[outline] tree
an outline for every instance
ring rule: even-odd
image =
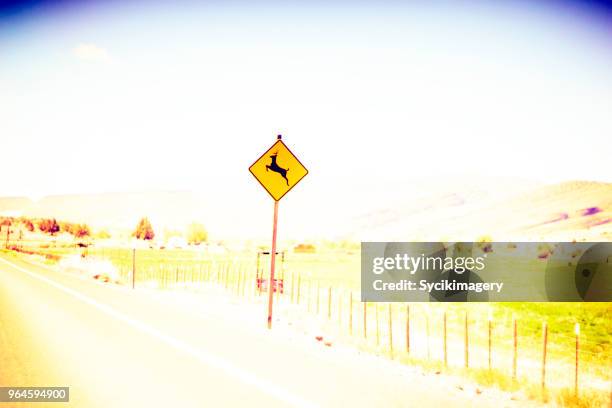
[[[60,221],[59,223],[59,227],[60,231],[62,231],[72,235],[74,235],[73,229],[77,225],[67,222]]]
[[[32,232],[33,232],[35,228],[34,225],[31,220],[25,218],[21,220],[22,225],[24,226],[27,231]]]
[[[72,234],[77,238],[82,238],[91,235],[91,231],[88,225],[86,224],[73,224],[72,228],[71,229]]]
[[[477,241],[477,245],[483,252],[488,253],[493,252],[493,249],[492,244],[493,240],[491,236],[489,235],[485,235],[480,237]]]
[[[203,242],[206,242],[208,238],[208,234],[206,230],[202,224],[196,222],[192,222],[188,227],[187,232],[187,240],[189,244],[199,244]]]
[[[12,224],[12,220],[9,218],[1,218],[0,221],[0,232],[3,228],[1,227],[5,226],[7,227],[6,230],[10,232],[10,228]]]
[[[139,239],[148,240],[152,240],[155,236],[153,228],[150,222],[147,217],[143,217],[139,222],[133,234],[133,236]]]
[[[51,235],[55,235],[60,229],[60,227],[55,218],[51,218],[53,219],[44,219],[39,222],[38,226],[40,231]]]

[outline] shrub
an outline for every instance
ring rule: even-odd
[[[153,228],[147,217],[143,217],[139,222],[133,234],[133,236],[139,239],[148,240],[152,240],[155,236]]]

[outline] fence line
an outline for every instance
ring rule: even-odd
[[[351,338],[357,338],[366,345],[374,342],[375,350],[383,351],[392,358],[404,356],[430,361],[439,361],[446,367],[484,368],[505,371],[512,379],[527,378],[539,365],[541,389],[562,384],[574,389],[575,394],[579,396],[581,386],[587,384],[598,389],[610,389],[612,378],[606,378],[605,361],[612,362],[612,355],[584,348],[599,346],[576,326],[574,335],[566,334],[569,328],[549,327],[549,322],[542,322],[541,346],[538,351],[534,335],[521,334],[521,322],[509,313],[496,318],[489,313],[486,319],[473,316],[465,310],[460,317],[460,309],[454,314],[449,306],[437,310],[418,304],[406,304],[403,313],[396,313],[393,304],[387,304],[387,314],[381,314],[379,303],[371,303],[353,299],[353,293],[329,286],[321,291],[321,282],[299,273],[281,271],[274,301],[294,306],[315,317],[321,316],[321,303],[326,306],[325,320],[336,322],[338,327]],[[148,287],[160,289],[195,289],[211,285],[219,287],[236,296],[251,300],[256,299],[267,292],[268,281],[257,276],[260,271],[253,270],[253,261],[226,256],[190,259],[172,258],[161,262],[140,255],[141,250],[106,249],[101,251],[92,251],[92,256],[110,260],[117,266],[119,281],[139,287]],[[567,376],[567,367],[572,367],[573,375]],[[463,364],[457,359],[462,354]],[[369,336],[374,328],[374,337]],[[404,343],[398,347],[397,341]],[[600,364],[592,364],[596,359]]]

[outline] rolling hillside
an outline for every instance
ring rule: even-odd
[[[352,232],[352,236],[360,235],[367,240],[473,240],[486,236],[496,240],[608,240],[612,239],[612,183],[574,181],[539,188],[500,199],[493,195],[482,192],[464,191],[421,199],[405,205],[397,205],[366,214],[356,220],[362,229]]]
[[[612,240],[612,183],[574,181],[553,185],[513,189],[501,183],[497,186],[462,187],[456,186],[439,190],[423,189],[419,196],[407,194],[397,199],[380,200],[388,205],[370,204],[374,209],[358,214],[357,198],[339,197],[338,202],[327,207],[326,212],[330,222],[313,223],[306,215],[311,201],[292,202],[293,208],[285,207],[287,220],[283,219],[283,227],[290,231],[290,222],[298,232],[301,224],[314,224],[309,233],[299,234],[301,239],[315,239],[327,236],[355,240],[473,240],[486,236],[496,240],[570,240],[575,239]],[[54,217],[61,220],[85,222],[95,227],[131,229],[141,216],[148,216],[157,228],[180,228],[197,219],[213,230],[216,237],[250,238],[255,235],[267,236],[268,230],[267,203],[224,203],[222,199],[210,200],[196,193],[180,192],[146,192],[48,196],[34,202],[27,198],[0,198],[0,214],[33,217]]]

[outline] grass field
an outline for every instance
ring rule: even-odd
[[[443,322],[446,315],[448,366],[459,370],[464,364],[464,334],[466,316],[469,328],[470,370],[468,374],[483,383],[505,387],[512,375],[513,341],[513,320],[517,320],[518,361],[517,376],[532,387],[539,382],[543,343],[543,322],[548,326],[547,353],[547,384],[558,389],[557,396],[565,395],[565,405],[578,406],[584,402],[566,395],[571,390],[575,357],[575,324],[580,323],[580,371],[582,388],[599,394],[589,397],[594,401],[605,400],[612,377],[612,303],[470,303],[360,304],[358,298],[360,283],[360,255],[357,251],[336,250],[310,254],[286,253],[279,258],[279,274],[285,280],[285,302],[299,305],[301,311],[325,317],[329,313],[328,320],[336,322],[338,336],[346,334],[349,307],[353,338],[358,336],[366,323],[369,331],[367,341],[357,340],[361,347],[378,354],[387,354],[390,347],[395,349],[396,358],[412,363],[416,361],[437,367],[443,359]],[[254,291],[258,260],[255,253],[235,253],[213,254],[192,250],[140,249],[94,247],[80,248],[45,245],[31,249],[35,253],[49,255],[52,263],[62,256],[77,255],[110,260],[120,272],[120,280],[129,285],[134,259],[137,285],[156,283],[154,287],[167,288],[189,287],[203,281],[218,283],[236,294]],[[489,318],[492,326],[493,370],[487,370],[487,355]],[[410,307],[411,346],[410,354],[405,349],[406,307]],[[266,277],[269,269],[269,256],[261,255],[259,261],[259,271]]]

